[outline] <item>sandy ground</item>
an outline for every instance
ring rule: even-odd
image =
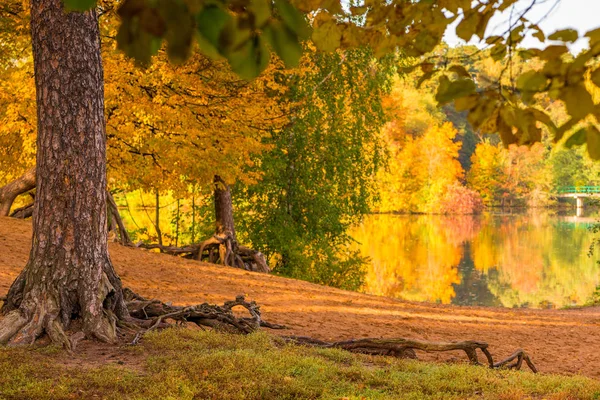
[[[111,244],[110,253],[116,269],[126,286],[146,297],[157,298],[177,304],[193,304],[205,302],[221,303],[240,294],[245,294],[260,304],[265,320],[290,326],[288,330],[274,332],[280,334],[306,335],[326,340],[335,340],[366,337],[403,337],[436,341],[449,341],[469,339],[487,341],[495,359],[505,358],[518,348],[525,348],[541,371],[565,374],[581,374],[600,379],[600,308],[560,310],[533,310],[450,306],[408,302],[340,290],[291,279],[242,271],[237,269],[213,265]],[[31,222],[0,217],[0,294],[6,293],[13,280],[26,263],[29,253],[31,237]],[[434,360],[464,359],[464,354],[418,354],[421,359]],[[99,352],[95,351],[93,356],[102,355],[101,361],[119,360],[116,348]]]

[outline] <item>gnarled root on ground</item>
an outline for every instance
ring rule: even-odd
[[[235,300],[225,302],[222,306],[205,303],[191,306],[175,306],[152,299],[146,299],[125,288],[124,293],[127,306],[131,317],[140,320],[151,320],[152,324],[145,329],[137,333],[132,344],[136,344],[146,332],[165,326],[166,319],[178,322],[191,322],[201,327],[206,327],[225,332],[247,334],[251,333],[262,327],[273,329],[286,329],[283,325],[269,323],[261,318],[260,308],[254,301],[248,302],[243,295],[237,296]],[[234,315],[232,309],[237,306],[245,308],[251,317],[238,317]]]
[[[401,338],[384,339],[372,338],[367,338],[335,342],[325,342],[314,338],[298,336],[283,337],[285,341],[297,344],[326,348],[337,348],[357,353],[392,356],[400,358],[406,358],[417,359],[414,349],[429,352],[460,350],[464,351],[472,364],[481,365],[476,354],[478,349],[485,355],[488,367],[494,369],[506,368],[520,370],[523,360],[533,372],[538,373],[537,369],[525,351],[518,350],[505,360],[495,363],[491,354],[488,349],[489,345],[485,342],[475,341],[450,342],[446,343],[424,341]]]
[[[194,323],[199,326],[231,333],[249,334],[256,331],[261,327],[273,329],[285,329],[285,326],[267,322],[262,319],[260,308],[254,301],[248,302],[243,295],[237,296],[234,300],[225,302],[222,306],[205,303],[188,306],[176,306],[154,299],[146,299],[127,288],[123,288],[122,293],[126,311],[109,314],[114,323],[109,325],[118,327],[121,331],[128,330],[136,334],[131,344],[138,344],[144,334],[155,329],[169,327],[173,323]],[[325,348],[337,348],[356,353],[418,359],[415,350],[430,352],[453,351],[457,350],[464,351],[472,364],[481,365],[478,358],[477,349],[481,351],[486,358],[488,367],[494,369],[511,369],[520,370],[524,362],[535,373],[539,372],[526,352],[520,349],[504,360],[495,363],[486,343],[480,341],[442,342],[432,342],[401,338],[382,339],[376,338],[365,338],[334,342],[328,342],[304,336],[284,336],[283,340],[290,343]],[[57,318],[49,319],[47,315],[59,316],[56,310],[49,311],[46,307],[37,307],[38,313],[32,317],[23,315],[7,298],[0,298],[4,302],[3,309],[5,315],[0,324],[0,343],[21,344],[30,344],[45,331],[53,342],[62,344],[69,350],[74,350],[77,342],[86,336],[95,337],[106,342],[113,342],[112,337],[116,338],[115,332],[105,338],[97,334],[107,329],[83,329],[68,336]],[[238,306],[247,310],[250,317],[238,317],[233,312],[233,308]],[[92,335],[85,334],[90,330]]]
[[[117,337],[117,332],[135,334],[132,344],[137,344],[145,333],[160,328],[170,327],[174,323],[194,323],[199,326],[213,329],[224,332],[246,334],[252,333],[262,327],[273,329],[286,329],[283,325],[273,324],[263,320],[261,316],[260,307],[253,301],[249,302],[241,295],[219,306],[206,303],[189,306],[176,306],[153,299],[145,299],[127,288],[123,288],[122,292],[127,311],[117,314],[110,312],[111,324],[106,323],[107,329],[95,326],[87,327],[89,320],[73,320],[68,332],[64,328],[70,324],[62,324],[57,307],[47,307],[45,303],[37,307],[31,307],[35,315],[25,315],[22,310],[8,303],[6,297],[0,299],[4,304],[4,316],[0,321],[0,344],[19,345],[30,345],[39,337],[46,334],[52,342],[62,345],[69,351],[75,350],[77,343],[85,337],[94,338],[113,344]],[[238,306],[248,310],[249,317],[237,317],[232,310]],[[98,335],[98,333],[108,331],[111,325],[113,330],[112,334]]]
[[[215,235],[199,244],[182,247],[164,246],[157,244],[149,244],[137,243],[136,247],[151,249],[159,249],[161,252],[173,255],[177,255],[202,261],[234,267],[250,271],[266,273],[271,272],[264,256],[261,252],[240,245],[229,235]]]

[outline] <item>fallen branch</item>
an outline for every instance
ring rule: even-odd
[[[508,358],[495,364],[493,358],[488,349],[489,345],[485,342],[475,341],[449,342],[450,343],[431,342],[401,338],[384,339],[368,338],[334,342],[327,342],[303,336],[289,336],[282,338],[286,341],[297,344],[325,348],[337,348],[346,350],[351,352],[378,355],[392,356],[400,358],[406,358],[417,359],[414,349],[429,352],[437,352],[459,350],[464,351],[472,364],[481,365],[478,359],[477,350],[481,351],[486,357],[488,367],[494,369],[506,368],[520,370],[523,360],[533,372],[538,373],[537,369],[526,353],[522,350],[518,350]],[[516,359],[518,361],[509,364]]]

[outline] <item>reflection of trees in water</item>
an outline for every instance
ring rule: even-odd
[[[365,290],[370,293],[419,301],[465,304],[544,307],[548,305],[561,306],[585,303],[599,281],[599,266],[586,256],[591,237],[585,225],[564,222],[537,210],[529,215],[480,216],[404,216],[382,215],[372,216],[353,233],[360,243],[363,253],[372,259],[372,266],[367,273]]]
[[[371,217],[354,232],[354,236],[362,245],[363,254],[371,258],[373,267],[368,270],[366,281],[366,292],[393,297],[400,297],[411,300],[449,303],[455,295],[454,284],[460,284],[458,266],[463,255],[461,243],[475,236],[479,228],[476,219],[471,216],[404,216],[379,215]]]
[[[498,271],[494,268],[490,269],[486,274],[476,269],[471,254],[471,242],[467,241],[462,244],[463,248],[463,256],[458,267],[460,278],[460,284],[454,284],[455,296],[452,300],[452,304],[461,305],[499,306],[503,306],[500,301],[490,290],[488,286],[488,276],[493,277],[498,276]]]
[[[505,307],[516,307],[520,306],[543,307],[551,306],[558,307],[585,303],[593,291],[599,279],[599,268],[595,260],[586,256],[591,237],[585,226],[581,224],[567,223],[548,219],[536,226],[535,221],[541,219],[539,215],[533,220],[534,224],[529,224],[530,216],[520,216],[512,223],[506,224],[504,228],[505,234],[496,247],[500,255],[498,265],[499,275],[494,279],[489,279],[490,291],[496,295]]]

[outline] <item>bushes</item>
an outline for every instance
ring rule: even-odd
[[[461,185],[460,183],[456,182],[447,187],[446,191],[440,202],[440,212],[444,214],[475,214],[480,213],[483,209],[483,202],[481,197],[478,192]]]

